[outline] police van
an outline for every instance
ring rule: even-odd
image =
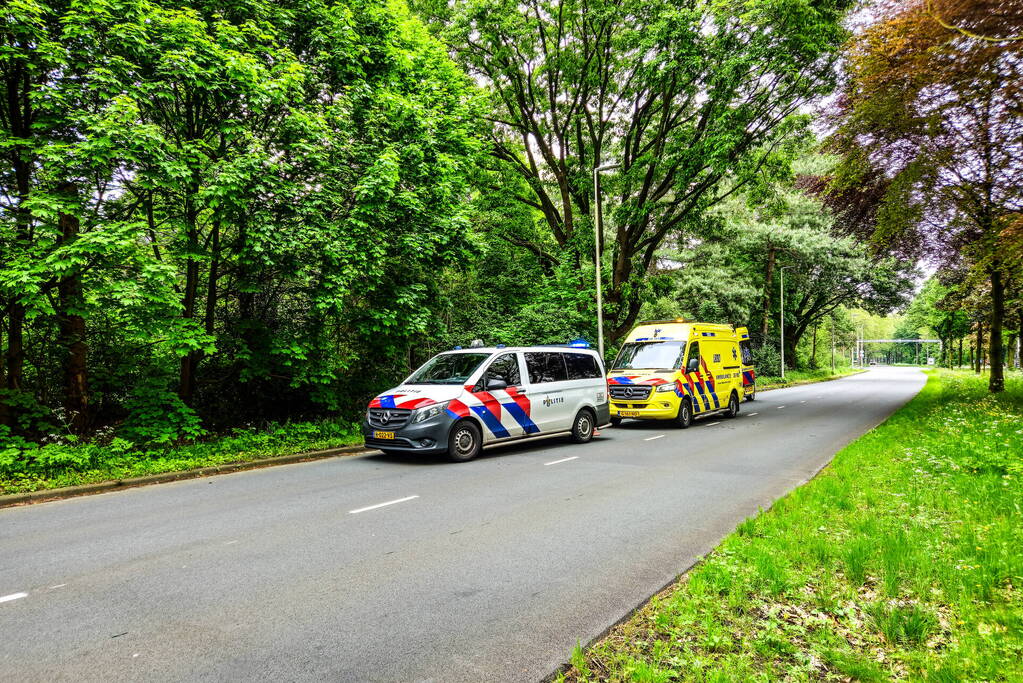
[[[740,400],[755,400],[755,373],[747,328],[725,325],[693,322],[677,319],[641,322],[628,336],[608,373],[608,388],[611,400],[611,422],[616,425],[625,419],[669,420],[683,428],[689,427],[695,417],[718,414],[733,418],[739,414]]]
[[[578,443],[590,442],[596,428],[610,423],[609,404],[603,365],[597,353],[579,341],[567,346],[498,347],[458,349],[436,355],[396,387],[372,399],[362,426],[366,445],[390,453],[446,453],[451,460],[461,462],[473,459],[484,448],[510,442],[566,435]]]

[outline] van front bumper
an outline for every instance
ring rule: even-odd
[[[428,454],[446,452],[448,448],[448,441],[450,430],[455,420],[448,415],[442,414],[420,423],[409,424],[397,429],[389,430],[371,426],[364,418],[362,428],[365,445],[370,448],[376,448],[390,451]],[[378,431],[393,434],[393,438],[379,438]]]
[[[674,419],[678,413],[678,403],[669,400],[663,401],[656,399],[644,404],[637,403],[611,402],[610,414],[612,418],[621,419],[651,419],[655,420]]]

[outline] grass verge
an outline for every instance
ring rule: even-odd
[[[239,429],[228,435],[206,441],[166,448],[140,450],[130,443],[119,438],[107,445],[90,443],[74,444],[51,444],[36,448],[0,448],[0,495],[51,489],[242,462],[250,462],[278,456],[362,444],[362,436],[358,426],[332,421],[272,425],[265,429]]]
[[[879,427],[845,448],[816,479],[778,501],[770,510],[745,521],[693,570],[589,650],[576,649],[562,681],[908,680],[1023,680],[1023,384],[1019,378],[1009,380],[1006,393],[994,397],[986,392],[986,379],[965,372],[933,371],[921,393]]]

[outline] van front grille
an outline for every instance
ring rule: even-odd
[[[651,386],[623,385],[611,385],[609,388],[609,393],[612,399],[618,400],[637,401],[644,401],[648,399],[652,390]]]
[[[383,429],[392,430],[399,429],[407,424],[412,411],[407,409],[385,408],[372,408],[368,410],[367,419],[371,426]]]

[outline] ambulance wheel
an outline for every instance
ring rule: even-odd
[[[618,417],[611,417],[610,420],[610,425],[613,427],[620,427],[622,423],[622,418]]]
[[[693,421],[693,413],[691,401],[687,398],[680,403],[678,413],[674,421],[679,428],[684,429],[690,427]]]
[[[730,396],[727,409],[725,415],[728,418],[735,418],[738,416],[740,408],[739,400],[737,394],[733,391]]]
[[[751,402],[755,400],[756,391],[755,387],[755,383],[753,386],[754,386],[753,392],[745,396],[745,401]]]
[[[482,444],[482,436],[479,428],[471,420],[464,420],[453,427],[450,433],[448,443],[448,456],[451,461],[458,462],[465,462],[473,459],[479,454]]]
[[[572,440],[576,443],[588,443],[593,437],[595,419],[593,413],[588,409],[584,408],[579,411],[575,417],[571,434]]]

